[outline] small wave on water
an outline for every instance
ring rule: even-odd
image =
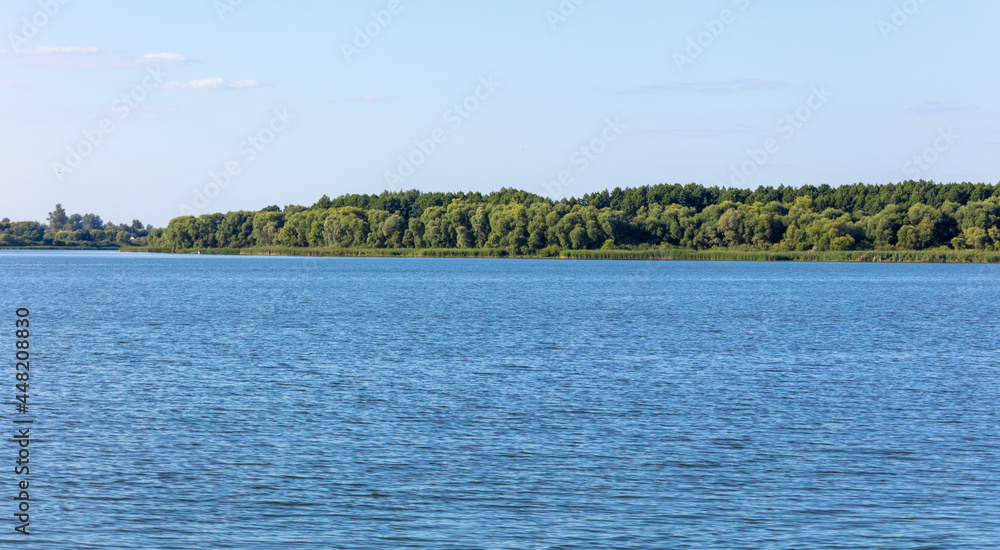
[[[74,258],[75,270],[61,267],[63,255],[12,256],[0,265],[0,284],[11,289],[25,270],[35,274],[34,287],[19,297],[38,310],[40,367],[31,388],[39,406],[34,549],[314,548],[319,549],[423,548],[452,549],[848,548],[947,549],[996,547],[1000,530],[1000,429],[996,421],[1000,376],[994,351],[1000,349],[1000,278],[994,266],[929,266],[917,271],[894,265],[843,266],[720,263],[508,262],[461,260],[420,264],[425,275],[400,272],[404,264],[378,259],[318,259],[333,281],[294,278],[295,265],[258,259],[92,256]],[[93,273],[121,272],[115,291],[94,284]],[[285,319],[272,321],[277,300],[293,300],[296,307],[280,308]],[[109,315],[94,315],[85,305],[99,302]],[[425,300],[430,280],[439,299]],[[183,276],[199,261],[199,278]],[[2,312],[16,308],[5,294]]]

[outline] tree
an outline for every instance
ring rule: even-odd
[[[425,227],[423,221],[419,218],[411,218],[408,224],[408,228],[404,237],[404,244],[409,247],[416,248],[421,248],[425,247],[423,239]]]
[[[918,249],[922,243],[921,238],[913,225],[903,225],[898,232],[898,242],[901,249],[908,250],[914,250]]]
[[[924,249],[947,245],[985,250],[1000,249],[1000,185],[962,183],[942,185],[922,180],[886,185],[809,186],[745,189],[669,184],[606,191],[555,201],[523,191],[505,188],[489,194],[460,192],[422,193],[416,190],[340,196],[334,199],[324,195],[309,209],[300,206],[268,207],[261,211],[206,215],[157,233],[135,220],[131,226],[102,223],[95,214],[66,216],[60,205],[50,215],[50,227],[42,239],[56,241],[61,229],[88,233],[71,233],[73,239],[90,239],[103,243],[117,241],[118,231],[138,237],[146,233],[148,242],[211,247],[239,247],[278,244],[297,247],[486,248],[506,250],[510,254],[566,249],[676,247],[703,249],[718,247],[764,250],[813,250]],[[8,234],[9,224],[0,223],[0,235]],[[24,238],[13,234],[11,238],[23,243]]]
[[[589,241],[586,230],[582,227],[577,227],[570,232],[570,246],[574,249],[585,249],[589,246]]]
[[[253,227],[252,238],[256,246],[265,247],[275,245],[280,234],[281,229],[284,225],[285,217],[282,212],[273,210],[267,210],[256,214],[253,221]]]
[[[104,224],[100,217],[100,216],[90,213],[82,215],[81,222],[81,230],[87,231],[100,230],[104,228]]]
[[[253,224],[256,213],[241,211],[227,213],[219,223],[216,235],[216,240],[220,247],[229,248],[243,248],[252,246],[254,242],[253,231]]]
[[[68,218],[67,223],[62,227],[68,230],[75,231],[82,230],[82,216],[79,214],[73,214]]]
[[[50,231],[57,232],[65,228],[68,222],[68,217],[61,204],[56,204],[54,211],[50,212],[48,215],[48,224]]]
[[[734,247],[743,244],[745,235],[744,220],[744,215],[737,209],[730,209],[723,214],[719,219],[718,224],[718,230],[722,233],[724,244],[729,247]]]
[[[40,224],[36,222],[14,222],[9,224],[9,228],[4,232],[16,237],[26,244],[40,244],[44,235],[44,227]]]
[[[330,198],[325,194],[321,198],[317,203],[312,206],[312,209],[317,210],[327,210],[332,207],[332,202]]]
[[[402,217],[397,214],[393,214],[384,221],[381,226],[381,233],[386,247],[393,248],[399,248],[403,246],[403,240],[406,229],[406,225]]]
[[[423,237],[424,245],[429,248],[452,248],[457,239],[457,235],[446,216],[446,211],[444,207],[435,206],[425,210],[421,216],[425,229]]]
[[[471,219],[472,230],[476,240],[476,246],[481,247],[485,246],[491,232],[489,221],[489,213],[488,206],[481,206],[477,208],[475,215]]]
[[[323,236],[326,246],[347,248],[354,247],[363,247],[367,245],[370,230],[370,226],[365,211],[355,207],[344,207],[330,210],[324,222]]]
[[[847,235],[843,235],[832,239],[830,246],[831,250],[840,251],[845,251],[852,250],[855,244],[855,240],[851,236]]]
[[[977,227],[970,227],[964,231],[964,238],[968,246],[972,247],[976,250],[984,250],[989,241],[989,237],[987,233],[983,228]]]
[[[184,216],[172,219],[164,230],[163,237],[165,245],[175,250],[193,248],[197,235],[197,219],[192,216]]]

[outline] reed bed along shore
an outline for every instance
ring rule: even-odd
[[[479,258],[613,260],[720,261],[790,261],[813,262],[878,262],[901,263],[1000,263],[1000,252],[990,251],[935,250],[917,251],[894,250],[882,251],[749,251],[720,249],[704,250],[672,249],[622,250],[556,250],[548,249],[525,255],[514,255],[501,248],[465,249],[375,249],[353,248],[301,248],[276,246],[269,247],[171,250],[164,248],[122,247],[123,252],[171,253],[219,255],[252,255],[318,257],[388,257],[431,258]]]

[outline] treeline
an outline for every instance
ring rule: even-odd
[[[183,249],[239,248],[276,246],[387,249],[502,249],[517,256],[541,251],[568,250],[671,248],[795,251],[904,250],[950,249],[1000,250],[1000,184],[944,184],[910,181],[899,184],[760,188],[752,190],[682,185],[663,185],[608,191],[555,201],[522,191],[506,189],[493,193],[421,193],[417,191],[323,198],[311,206],[270,207],[259,212],[244,211],[174,218],[165,229],[153,231],[149,246]]]
[[[152,226],[145,226],[138,220],[133,220],[131,224],[116,224],[103,221],[100,216],[91,213],[68,215],[61,205],[57,204],[53,212],[49,213],[46,224],[34,221],[11,222],[9,218],[0,219],[0,246],[9,247],[37,246],[54,247],[106,247],[132,245],[141,246],[146,244]]]

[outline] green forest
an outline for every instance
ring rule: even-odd
[[[416,191],[322,198],[311,206],[269,207],[257,212],[245,211],[178,217],[150,235],[148,245],[175,251],[272,247],[291,249],[387,250],[414,249],[481,251],[500,251],[502,255],[558,256],[564,251],[669,249],[759,251],[886,251],[955,250],[1000,251],[1000,184],[940,184],[910,181],[898,184],[841,186],[763,187],[754,190],[683,185],[662,185],[606,191],[557,201],[523,191],[505,189],[492,193],[423,193]]]
[[[0,247],[64,248],[115,248],[123,246],[143,246],[147,244],[149,234],[153,227],[144,225],[138,220],[133,220],[131,224],[116,224],[103,221],[100,216],[91,213],[83,214],[67,214],[61,204],[57,204],[53,212],[50,212],[46,224],[35,221],[25,221],[13,222],[8,218],[0,219]]]
[[[491,193],[425,193],[414,191],[347,195],[334,199],[325,196],[311,206],[273,206],[259,210],[176,217],[164,228],[153,228],[135,220],[130,225],[106,223],[94,214],[67,214],[59,204],[44,223],[0,221],[0,246],[115,248],[145,251],[239,253],[323,253],[333,255],[407,255],[419,250],[422,256],[525,256],[599,258],[628,257],[626,251],[674,251],[657,257],[721,258],[723,253],[743,253],[738,258],[787,258],[779,254],[809,253],[835,259],[837,253],[871,251],[894,252],[893,258],[909,258],[903,252],[932,251],[938,254],[975,252],[1000,259],[1000,184],[941,184],[911,180],[900,184],[831,186],[761,187],[756,190],[673,184],[619,189],[556,201],[523,191],[506,189]]]

